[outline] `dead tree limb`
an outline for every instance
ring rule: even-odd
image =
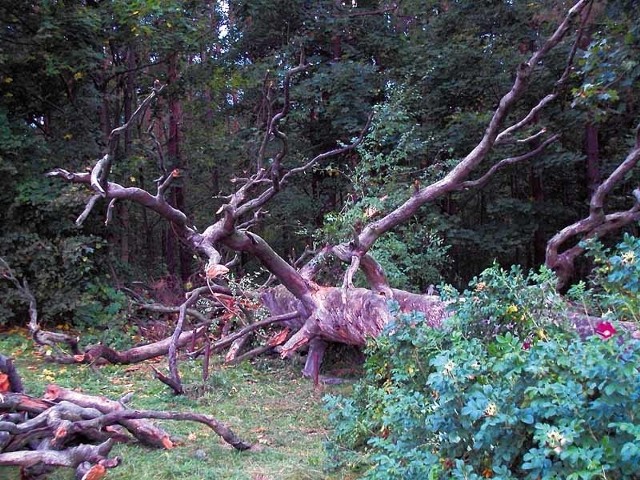
[[[471,174],[488,155],[499,140],[503,140],[530,123],[537,112],[549,103],[556,96],[546,96],[521,120],[506,129],[502,127],[511,109],[527,90],[531,78],[543,62],[544,57],[553,49],[558,46],[569,32],[574,19],[588,6],[591,0],[579,0],[569,10],[555,31],[531,57],[517,67],[515,80],[509,91],[501,99],[479,143],[442,179],[421,189],[398,207],[383,217],[365,226],[351,248],[357,256],[366,253],[380,236],[412,217],[421,206],[461,187]],[[571,66],[567,65],[565,71]]]
[[[84,420],[80,420],[72,424],[69,428],[70,433],[82,432],[88,429],[100,429],[113,424],[120,423],[124,420],[156,419],[161,420],[186,421],[193,421],[207,425],[227,443],[236,449],[241,451],[250,449],[252,445],[240,439],[229,427],[212,416],[208,415],[186,412],[175,412],[140,410],[117,410],[92,419]]]
[[[66,344],[74,354],[79,354],[78,345],[79,338],[58,332],[54,332],[42,330],[39,324],[37,304],[35,296],[31,290],[26,279],[20,280],[15,276],[15,272],[4,259],[0,257],[0,275],[12,283],[29,306],[29,319],[28,327],[33,339],[37,344],[42,346],[46,345],[60,351],[58,344]]]
[[[238,437],[227,425],[212,416],[187,412],[172,412],[128,409],[124,406],[125,400],[116,401],[100,396],[95,396],[77,392],[54,385],[49,385],[42,400],[20,393],[0,394],[0,466],[20,466],[24,480],[41,478],[55,467],[76,468],[76,478],[89,479],[100,479],[106,474],[106,469],[116,467],[120,462],[119,458],[107,458],[115,442],[128,442],[135,439],[143,445],[159,448],[172,448],[174,443],[169,434],[148,420],[192,421],[205,424],[230,445],[240,451],[249,450],[252,445]]]
[[[475,187],[482,185],[500,168],[530,158],[557,139],[552,134],[544,141],[545,131],[535,138],[544,146],[522,155],[506,159],[475,180],[471,177],[499,144],[509,141],[535,118],[536,114],[557,98],[558,92],[554,91],[537,102],[526,115],[507,126],[508,117],[527,90],[537,71],[548,66],[546,56],[568,36],[576,20],[590,4],[592,0],[576,0],[566,13],[553,33],[529,59],[517,66],[514,81],[495,109],[482,137],[474,148],[440,180],[419,189],[395,209],[366,225],[353,240],[328,249],[353,266],[345,277],[346,289],[318,286],[308,274],[313,269],[306,269],[305,275],[290,265],[259,236],[239,227],[247,222],[247,217],[262,208],[296,175],[306,172],[325,159],[350,152],[360,145],[368,128],[370,117],[359,137],[349,144],[332,149],[290,168],[284,163],[288,148],[286,136],[279,126],[290,110],[289,85],[293,75],[307,68],[302,58],[299,65],[282,74],[281,108],[275,112],[274,90],[269,84],[265,91],[269,116],[261,147],[251,163],[256,169],[236,182],[236,190],[226,196],[214,222],[200,233],[187,219],[184,213],[168,205],[160,191],[155,195],[134,187],[124,187],[113,182],[104,183],[106,198],[128,199],[154,211],[170,222],[186,244],[207,257],[206,271],[221,262],[218,246],[223,245],[233,250],[251,253],[275,276],[295,299],[284,301],[286,308],[272,310],[272,314],[296,310],[304,323],[282,348],[282,354],[287,355],[318,336],[322,340],[362,345],[368,336],[376,336],[389,318],[387,302],[391,297],[401,297],[408,304],[421,304],[390,288],[380,268],[367,257],[367,253],[380,236],[413,217],[423,205],[466,186]],[[70,182],[91,185],[90,175],[57,169],[49,174]],[[357,266],[366,274],[373,291],[351,288],[351,273]],[[559,76],[557,90],[562,87],[568,75],[576,50],[576,39],[563,71]],[[276,161],[268,165],[264,158],[267,142],[277,142]]]
[[[58,363],[86,363],[91,364],[99,361],[102,359],[114,364],[127,364],[136,363],[153,358],[166,355],[168,353],[172,338],[170,337],[160,341],[136,347],[120,352],[104,345],[98,345],[90,346],[85,352],[72,356],[66,355],[52,356],[52,360]],[[209,325],[207,324],[189,331],[181,333],[176,343],[177,348],[182,348],[192,343],[194,339],[203,337],[208,331]]]
[[[58,403],[64,400],[84,408],[93,408],[105,414],[114,411],[122,410],[125,408],[120,402],[114,401],[102,396],[93,396],[77,392],[55,385],[48,385],[43,398]],[[148,422],[144,422],[136,419],[126,420],[119,423],[126,429],[138,440],[146,445],[161,448],[171,448],[173,444],[168,433],[162,429]]]
[[[551,238],[547,244],[545,264],[557,273],[558,281],[558,288],[562,289],[567,285],[574,273],[574,262],[585,250],[584,245],[579,242],[561,252],[562,246],[567,242],[577,237],[583,240],[600,238],[612,231],[618,230],[629,224],[640,220],[640,186],[633,190],[632,194],[633,204],[628,210],[606,214],[605,205],[606,197],[625,177],[631,170],[635,168],[640,160],[640,124],[638,124],[635,144],[624,160],[595,190],[590,200],[588,216],[564,228]]]
[[[114,445],[113,440],[108,440],[99,445],[88,445],[84,444],[61,451],[51,450],[19,451],[4,453],[0,453],[0,466],[21,466],[26,468],[41,464],[48,466],[54,466],[75,468],[84,462],[97,463],[105,459]]]
[[[180,306],[179,315],[174,332],[171,338],[168,351],[168,357],[170,376],[175,391],[180,394],[183,393],[180,377],[177,365],[177,355],[178,343],[182,330],[186,316],[187,309],[196,302],[199,296],[199,291],[197,290],[189,293],[186,300]]]

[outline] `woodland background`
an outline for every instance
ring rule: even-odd
[[[104,204],[78,228],[73,223],[87,197],[83,190],[43,176],[58,165],[78,172],[91,167],[105,147],[110,130],[124,123],[158,80],[167,86],[142,123],[123,134],[111,176],[124,186],[151,187],[164,170],[180,169],[180,177],[168,189],[169,203],[184,211],[195,225],[206,225],[244,172],[260,146],[268,115],[264,96],[266,75],[271,72],[270,82],[282,82],[281,72],[296,65],[302,51],[311,68],[291,78],[292,107],[284,126],[289,144],[288,162],[295,164],[357,136],[371,111],[375,120],[359,149],[327,160],[295,179],[271,201],[252,228],[286,258],[294,260],[306,249],[350,238],[361,223],[394,206],[414,189],[438,180],[479,140],[492,110],[513,81],[514,68],[534,51],[562,18],[568,2],[359,2],[353,5],[318,1],[184,2],[149,1],[2,2],[0,16],[3,25],[0,64],[0,183],[0,255],[32,285],[45,323],[101,327],[124,306],[117,289],[135,280],[179,297],[185,286],[196,283],[203,264],[182,246],[171,226],[137,204],[118,202],[109,227],[104,227]],[[449,194],[422,208],[415,216],[376,243],[371,253],[382,264],[393,286],[419,292],[445,281],[460,287],[494,261],[531,268],[543,264],[546,243],[556,231],[586,215],[591,191],[619,163],[633,143],[638,111],[638,5],[633,1],[596,2],[568,85],[534,125],[561,135],[560,139],[531,161],[499,172],[482,188]],[[525,96],[522,113],[553,88],[571,47],[569,43],[553,51]],[[0,283],[2,324],[21,323],[22,301],[10,284]],[[629,173],[608,200],[612,210],[625,208],[638,181],[638,171]],[[243,253],[233,273],[239,278],[251,273],[261,276],[256,260]],[[343,272],[326,268],[327,282],[339,280]],[[588,274],[589,263],[581,263],[578,277]]]

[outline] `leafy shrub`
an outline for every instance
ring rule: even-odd
[[[596,267],[593,272],[591,280],[592,287],[588,292],[584,283],[574,286],[570,292],[573,296],[581,301],[598,314],[605,313],[614,319],[640,322],[640,238],[625,234],[622,242],[617,245],[615,249],[606,249],[599,241],[591,241],[586,244],[588,255],[592,257]]]
[[[489,341],[499,334],[511,333],[527,342],[534,338],[546,335],[545,329],[560,327],[565,309],[565,303],[556,291],[556,278],[553,272],[542,266],[539,272],[532,271],[525,274],[520,266],[514,264],[508,272],[495,264],[470,282],[470,289],[460,294],[450,287],[442,288],[444,299],[450,301],[452,309],[457,313],[451,321],[461,323],[459,327],[467,337],[478,337]]]
[[[129,323],[129,300],[125,294],[108,285],[99,282],[89,284],[87,290],[80,298],[79,305],[74,313],[73,322],[76,327],[83,330],[83,342],[92,344],[100,342],[113,348],[120,349],[131,347],[133,343],[132,339],[137,333],[137,327]]]
[[[98,274],[101,264],[106,260],[108,253],[106,242],[101,236],[78,230],[69,212],[77,211],[83,204],[83,198],[75,187],[56,187],[49,179],[24,180],[12,186],[15,193],[3,219],[4,230],[0,233],[0,254],[9,264],[18,278],[27,280],[33,293],[36,297],[41,322],[45,325],[66,323],[82,303],[82,295],[87,286]],[[27,310],[24,300],[8,282],[0,282],[0,325],[26,324]]]
[[[381,217],[406,199],[407,189],[416,189],[421,184],[428,184],[440,178],[443,165],[429,166],[416,170],[415,165],[424,154],[426,140],[422,138],[414,122],[401,104],[405,93],[397,87],[390,87],[388,101],[379,106],[370,130],[358,150],[360,161],[351,168],[345,166],[344,176],[351,182],[351,190],[341,211],[326,213],[321,229],[314,235],[319,242],[337,243],[351,240],[361,227],[375,218]],[[437,215],[425,213],[395,230],[379,240],[369,253],[380,263],[391,283],[398,288],[423,292],[430,284],[438,284],[443,280],[443,273],[450,262],[448,248],[439,232],[444,230]]]
[[[351,397],[327,397],[330,419],[335,429],[327,449],[334,464],[362,468],[367,479],[436,479],[453,478],[540,479],[639,478],[636,466],[640,461],[640,420],[637,414],[637,403],[640,399],[640,342],[625,333],[615,334],[614,339],[594,336],[581,341],[572,329],[564,329],[558,320],[562,313],[548,284],[553,277],[547,272],[524,277],[517,268],[508,273],[494,266],[482,275],[456,305],[460,309],[441,330],[428,327],[419,313],[396,313],[393,323],[369,347],[365,378],[355,386]],[[485,328],[487,317],[497,324],[496,331]]]

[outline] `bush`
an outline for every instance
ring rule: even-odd
[[[597,314],[605,314],[610,317],[619,320],[640,322],[640,238],[625,234],[622,241],[613,249],[607,249],[598,241],[590,241],[585,244],[589,256],[593,258],[595,265],[591,280],[592,288],[587,291],[585,283],[575,285],[569,293],[582,302]]]
[[[640,342],[627,334],[617,333],[580,340],[573,330],[562,328],[557,296],[547,287],[552,276],[547,272],[525,277],[516,269],[508,273],[494,266],[474,281],[474,290],[463,293],[457,313],[442,330],[430,329],[420,314],[396,314],[394,322],[369,347],[365,378],[355,386],[352,397],[327,397],[330,418],[335,429],[327,449],[334,464],[362,468],[367,479],[435,479],[454,478],[539,479],[640,478],[636,468],[640,461],[640,421],[637,404],[640,399],[640,380],[637,367],[640,360]],[[489,317],[498,327],[496,333],[483,329]],[[509,289],[497,288],[510,278]]]
[[[100,236],[78,230],[69,213],[81,209],[84,202],[83,198],[74,187],[58,188],[48,180],[28,180],[13,186],[15,192],[4,218],[3,230],[0,234],[0,257],[4,258],[21,281],[26,279],[37,301],[41,325],[46,326],[70,323],[70,319],[84,304],[83,292],[105,266],[108,256],[107,242]],[[0,326],[26,325],[28,316],[27,306],[24,299],[9,282],[0,281]]]
[[[74,311],[73,322],[74,327],[83,331],[82,339],[84,343],[91,344],[102,343],[116,349],[123,349],[130,348],[134,343],[133,339],[137,338],[138,327],[130,323],[130,304],[126,295],[112,287],[98,281],[88,285],[86,291],[80,298],[78,308]]]

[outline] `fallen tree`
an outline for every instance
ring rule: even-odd
[[[536,123],[541,111],[562,93],[572,69],[583,26],[589,21],[591,0],[578,0],[568,9],[555,30],[528,59],[517,66],[512,87],[502,97],[492,114],[482,137],[475,147],[439,180],[429,185],[416,187],[409,198],[392,210],[355,230],[353,238],[345,243],[326,246],[305,265],[299,268],[288,263],[251,229],[269,201],[296,176],[309,171],[323,160],[350,152],[361,143],[371,120],[370,116],[360,134],[352,143],[336,147],[307,160],[296,166],[287,167],[288,141],[280,125],[291,109],[290,88],[292,78],[311,68],[302,55],[299,65],[286,71],[279,83],[267,78],[264,84],[264,95],[273,113],[268,120],[261,146],[252,162],[253,170],[248,176],[233,180],[238,188],[227,195],[213,223],[203,229],[196,228],[184,213],[167,202],[165,194],[173,180],[182,174],[177,169],[160,177],[155,194],[137,187],[126,187],[109,180],[109,167],[115,161],[117,137],[135,122],[137,116],[163,89],[158,84],[125,125],[112,131],[106,153],[89,172],[72,172],[59,168],[47,175],[89,187],[92,195],[76,223],[81,224],[91,212],[99,198],[108,199],[107,223],[111,217],[114,204],[119,201],[135,202],[156,213],[170,223],[183,242],[206,259],[205,275],[209,286],[228,268],[222,264],[221,247],[254,255],[282,286],[263,290],[261,299],[274,316],[291,315],[284,323],[292,333],[279,350],[285,358],[307,344],[310,348],[304,374],[316,378],[326,342],[336,342],[362,346],[368,337],[377,335],[389,320],[388,300],[396,300],[402,309],[412,309],[426,312],[431,323],[438,324],[446,308],[437,297],[422,296],[392,289],[382,269],[368,253],[378,238],[411,218],[424,205],[453,192],[482,187],[501,169],[527,161],[539,155],[560,137],[543,129],[527,138],[518,138],[526,128]],[[621,173],[613,175],[594,196],[594,212],[588,222],[589,228],[578,228],[562,233],[550,243],[546,262],[565,278],[575,256],[569,251],[560,256],[553,254],[569,235],[581,234],[594,235],[593,228],[603,232],[637,218],[637,207],[627,214],[601,215],[603,197],[628,169],[636,166],[638,146],[621,167]],[[554,90],[537,101],[524,116],[512,121],[509,117],[539,71],[548,68],[545,59],[549,52],[568,41],[572,34],[574,39],[564,70],[558,74]],[[197,293],[191,291],[179,309],[179,316],[169,350],[171,382],[175,391],[180,391],[180,380],[175,361],[175,353],[188,309],[207,289],[199,289]],[[335,257],[347,265],[341,286],[318,284],[315,279],[319,266],[329,257]],[[535,139],[536,147],[524,153],[497,161],[483,173],[476,173],[490,153],[507,144],[528,144]],[[354,288],[353,277],[359,270],[367,280],[367,288]],[[279,145],[277,153],[267,161],[267,145]],[[281,85],[282,93],[278,103],[274,100],[276,84]]]

